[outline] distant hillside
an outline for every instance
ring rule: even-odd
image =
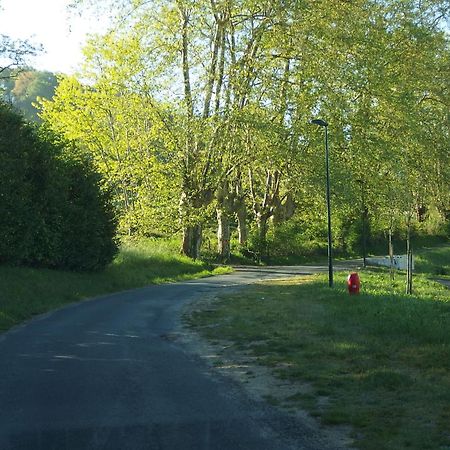
[[[31,121],[40,122],[36,109],[32,104],[36,102],[37,97],[41,97],[51,99],[53,95],[58,82],[55,74],[45,71],[38,71],[32,68],[22,68],[11,71],[4,71],[2,74],[3,79],[0,80],[0,88],[1,96],[6,102],[10,103],[23,113],[26,118]]]

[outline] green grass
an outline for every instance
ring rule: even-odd
[[[450,276],[450,245],[443,245],[435,248],[424,248],[418,251],[415,257],[415,268],[416,272],[425,273],[439,277],[446,276]]]
[[[235,294],[221,297],[212,309],[196,312],[186,320],[210,340],[224,340],[258,358],[259,363],[272,367],[277,376],[300,383],[307,382],[313,386],[313,393],[293,395],[284,406],[305,408],[327,424],[347,424],[353,427],[357,448],[370,450],[395,449],[450,449],[450,291],[421,275],[414,278],[414,296],[404,295],[404,275],[397,275],[393,284],[385,270],[361,271],[362,291],[359,296],[349,296],[346,290],[346,274],[336,274],[335,289],[328,288],[326,276],[314,276],[267,283],[247,288]],[[319,400],[325,396],[329,399],[325,404]]]
[[[95,273],[79,273],[54,270],[0,266],[0,332],[34,316],[73,302],[99,295],[148,285],[171,281],[178,281],[227,272],[228,268],[214,268],[210,265],[181,256],[175,249],[164,241],[152,240],[148,239],[137,242],[128,241],[123,244],[117,257],[104,271]]]

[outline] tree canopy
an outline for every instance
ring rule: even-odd
[[[101,4],[115,16],[111,29],[104,36],[95,36],[85,49],[85,66],[78,76],[63,78],[52,101],[42,101],[42,117],[54,129],[79,142],[107,179],[119,208],[121,232],[152,234],[182,231],[182,251],[190,256],[198,257],[204,231],[216,221],[219,253],[223,259],[229,258],[232,227],[236,227],[240,244],[264,253],[269,234],[279,231],[292,216],[300,223],[324,220],[324,157],[321,131],[309,124],[312,117],[322,117],[329,121],[332,173],[332,199],[336,238],[343,247],[350,228],[358,221],[361,184],[365,192],[365,213],[380,231],[402,221],[404,212],[414,212],[421,221],[425,210],[444,221],[448,219],[450,201],[448,151],[448,79],[449,59],[448,34],[442,24],[448,13],[448,2],[408,0],[338,2],[334,0],[309,1],[193,0],[124,0]],[[96,3],[80,0],[78,5]]]

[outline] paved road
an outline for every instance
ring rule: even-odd
[[[438,282],[450,289],[450,280],[446,279],[434,279]]]
[[[189,301],[205,293],[242,285],[259,279],[306,273],[314,268],[290,268],[255,270],[239,270],[234,274],[188,282],[156,286],[115,294],[73,305],[41,317],[0,336],[0,450],[75,450],[82,449],[129,450],[160,449],[166,450],[309,449],[325,449],[318,435],[289,416],[248,399],[240,389],[227,379],[211,373],[200,359],[188,353],[182,345],[166,337],[179,327],[181,307]]]

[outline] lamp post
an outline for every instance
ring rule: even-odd
[[[330,193],[330,185],[329,162],[328,139],[328,123],[321,119],[313,119],[311,123],[325,128],[325,148],[326,170],[326,191],[327,207],[328,229],[328,261],[329,283],[329,287],[333,287],[333,275],[332,252],[332,247],[331,224],[331,216]]]
[[[366,266],[366,258],[367,254],[366,243],[366,218],[367,214],[366,210],[364,194],[364,180],[360,179],[355,180],[361,185],[361,205],[362,217],[361,215],[362,221],[362,242],[363,264],[364,269]]]

